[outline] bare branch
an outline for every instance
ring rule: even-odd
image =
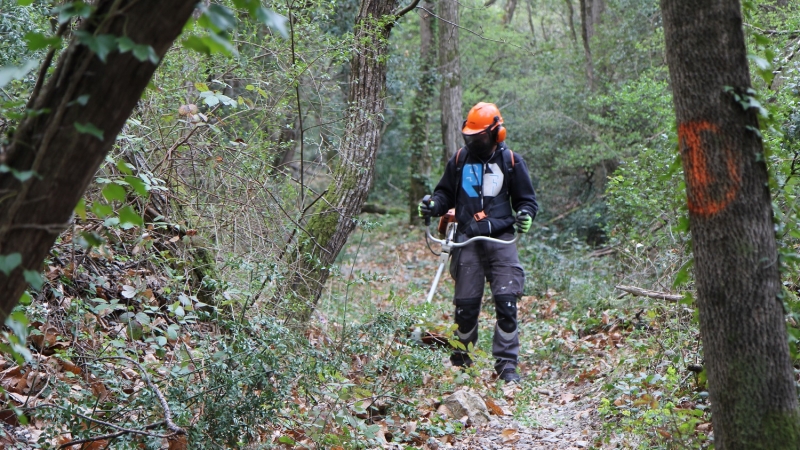
[[[631,286],[617,285],[615,288],[634,295],[675,302],[679,301],[683,299],[683,295],[670,294],[656,291],[649,290]]]
[[[398,18],[399,18],[416,8],[420,0],[414,0],[411,4],[404,8],[392,14]]]
[[[176,434],[183,434],[187,433],[184,429],[176,425],[172,420],[172,413],[167,401],[160,389],[152,381],[144,368],[136,361],[130,358],[123,356],[109,356],[107,357],[99,358],[99,360],[108,359],[121,359],[130,362],[138,367],[145,382],[151,388],[158,398],[164,412],[165,423],[168,429]]]

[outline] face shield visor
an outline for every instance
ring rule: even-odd
[[[488,129],[479,133],[467,135],[462,133],[465,143],[470,154],[480,159],[485,160],[490,157],[496,144],[491,133],[490,133]]]

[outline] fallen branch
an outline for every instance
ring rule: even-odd
[[[165,397],[156,384],[152,382],[146,370],[136,361],[130,358],[123,356],[109,356],[107,357],[99,358],[100,360],[107,359],[119,359],[124,360],[138,367],[145,382],[153,391],[156,395],[162,407],[164,414],[164,422],[167,428],[175,434],[178,435],[186,434],[186,431],[182,428],[176,425],[172,420],[172,412]]]
[[[670,294],[657,291],[649,290],[631,286],[617,285],[615,288],[631,294],[637,296],[642,296],[657,299],[671,301],[675,302],[679,301],[683,299],[683,295]]]

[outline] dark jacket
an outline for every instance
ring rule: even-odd
[[[504,143],[500,143],[488,161],[482,161],[469,155],[466,147],[460,151],[458,167],[455,154],[448,162],[444,173],[433,193],[434,208],[433,215],[439,217],[455,206],[459,233],[463,233],[470,237],[478,235],[497,236],[512,231],[515,220],[512,209],[518,213],[523,210],[528,211],[533,218],[539,209],[528,169],[523,159],[518,153],[514,153],[514,167],[510,168],[511,153]],[[473,216],[482,210],[487,216],[479,221]],[[513,170],[513,174],[509,174],[508,170]]]

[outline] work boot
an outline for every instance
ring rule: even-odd
[[[517,372],[516,367],[512,365],[508,365],[498,373],[498,379],[503,381],[507,383],[519,383],[520,379],[520,375]]]
[[[451,364],[455,367],[468,367],[472,366],[473,362],[471,358],[467,353],[461,352],[454,352],[450,357]]]

